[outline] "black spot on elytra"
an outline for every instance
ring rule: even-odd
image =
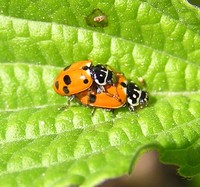
[[[71,81],[70,76],[69,75],[65,75],[63,79],[63,80],[67,86],[68,85],[72,82]]]
[[[63,92],[66,94],[70,93],[69,92],[68,88],[66,87],[68,86],[64,86],[63,88]]]
[[[89,97],[89,103],[94,103],[96,100],[96,96],[92,94],[90,94]]]
[[[86,79],[82,82],[85,84],[87,84],[89,82],[88,79]]]
[[[59,83],[60,82],[56,81],[55,84],[54,84],[56,89],[58,90],[59,88]]]
[[[84,70],[88,70],[90,68],[87,66],[83,66],[82,69]]]

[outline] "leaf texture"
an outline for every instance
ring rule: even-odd
[[[181,0],[165,0],[161,2],[156,0],[146,1],[78,1],[71,0],[59,2],[40,0],[34,2],[28,0],[12,1],[0,0],[0,120],[0,186],[94,186],[107,179],[118,177],[129,172],[140,154],[150,149],[159,150],[161,162],[177,164],[180,166],[179,172],[185,176],[193,176],[199,174],[200,170],[199,149],[200,123],[200,13],[198,9]],[[69,108],[65,108],[68,99],[57,95],[52,88],[54,78],[61,69],[73,62],[86,59],[90,59],[97,63],[108,64],[116,70],[124,73],[127,78],[139,84],[138,78],[143,77],[146,83],[146,87],[150,98],[149,106],[141,110],[131,113],[125,108],[117,109],[114,114],[98,108],[93,116],[91,113],[92,109],[73,102]],[[108,17],[108,27],[102,28],[90,27],[85,20],[85,16],[90,15],[95,8],[100,8]]]

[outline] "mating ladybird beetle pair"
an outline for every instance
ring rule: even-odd
[[[139,107],[144,107],[148,102],[148,96],[147,92],[140,90],[136,84],[132,82],[128,82],[123,74],[119,73],[116,73],[107,66],[98,64],[99,65],[94,66],[91,61],[87,60],[88,61],[83,61],[77,62],[63,69],[58,76],[55,81],[53,86],[55,91],[59,94],[65,96],[70,96],[72,100],[75,97],[81,104],[98,108],[103,108],[112,110],[127,105],[130,111],[132,111]]]

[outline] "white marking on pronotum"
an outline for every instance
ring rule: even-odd
[[[134,94],[133,93],[133,98],[137,98],[138,97]]]

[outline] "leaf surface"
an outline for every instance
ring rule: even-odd
[[[76,1],[72,0],[55,2],[42,0],[34,1],[27,0],[13,1],[0,0],[0,113],[0,186],[66,186],[70,185],[93,186],[98,184],[105,180],[123,175],[129,172],[140,154],[151,149],[159,150],[161,162],[177,164],[181,167],[179,171],[183,176],[193,176],[199,174],[200,170],[199,150],[200,146],[200,60],[200,10],[181,0],[165,0],[161,2],[157,0],[137,1]],[[127,108],[121,108],[116,110],[114,115],[102,109],[97,109],[94,115],[90,114],[93,109],[84,107],[73,101],[70,108],[62,109],[67,104],[67,99],[56,94],[52,88],[53,80],[61,69],[73,62],[87,59],[92,59],[95,63],[108,64],[116,70],[124,73],[127,78],[139,84],[138,80],[139,76],[144,78],[150,99],[149,106],[136,112],[130,113]],[[85,18],[93,12],[98,7],[107,17],[109,26],[100,28],[87,25]]]

